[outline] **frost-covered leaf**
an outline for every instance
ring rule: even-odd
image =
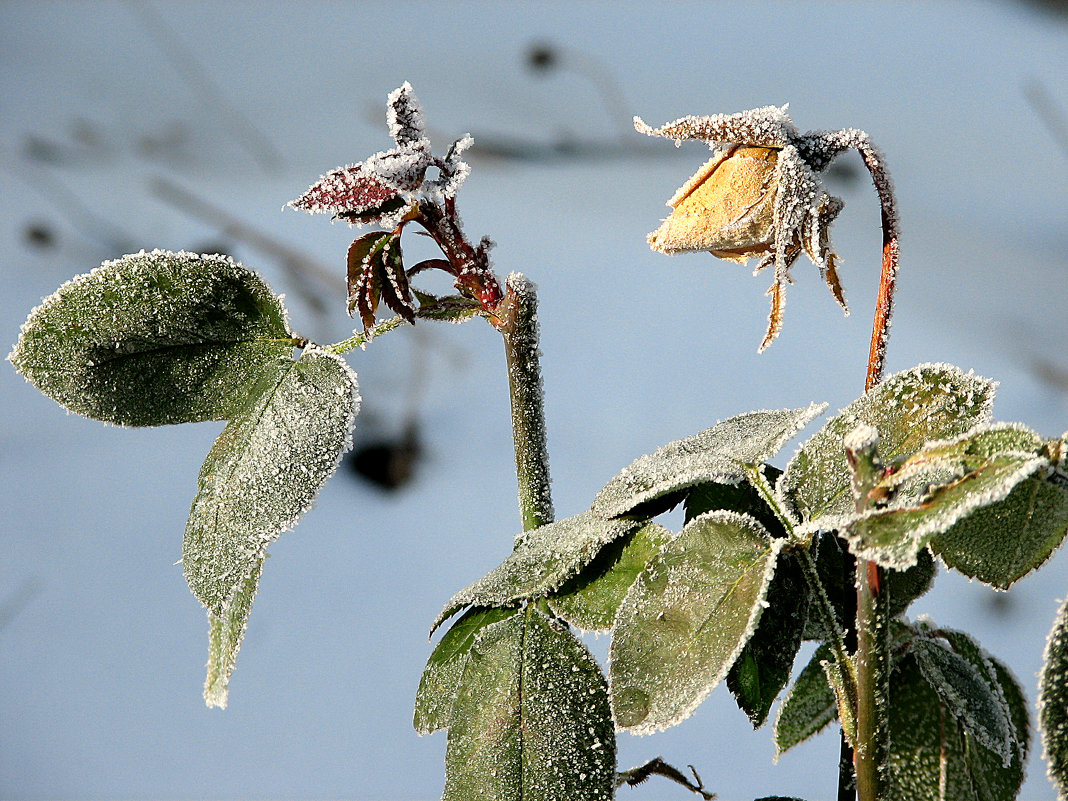
[[[846,581],[843,551],[836,536],[829,531],[818,536],[815,551],[817,571],[826,594],[834,610],[840,628],[845,629],[845,608],[853,609],[855,588]],[[894,618],[902,615],[915,600],[925,594],[932,586],[938,568],[928,549],[923,549],[917,554],[916,564],[904,570],[886,569],[885,576],[889,590],[890,606],[890,616]],[[810,615],[805,624],[804,638],[814,640],[822,640],[827,637],[819,618],[815,615]]]
[[[779,708],[774,725],[774,739],[777,757],[794,746],[817,734],[837,719],[837,704],[835,694],[829,684],[821,663],[833,659],[829,646],[824,644],[817,649],[788,692]]]
[[[902,569],[915,563],[918,552],[927,546],[934,537],[977,509],[995,504],[1007,497],[1014,488],[1037,471],[1049,466],[1043,458],[1028,454],[1009,453],[997,455],[959,480],[932,491],[930,497],[919,506],[871,512],[854,523],[847,535],[851,551],[858,556],[887,567]]]
[[[481,305],[476,301],[457,295],[438,297],[421,292],[413,287],[411,291],[420,304],[415,314],[418,318],[457,323],[465,322],[483,313]]]
[[[974,642],[967,643],[972,647],[959,650],[947,646],[941,640],[918,637],[913,641],[911,649],[921,673],[938,695],[945,710],[986,749],[998,754],[1005,763],[1011,756],[1013,745],[1007,706],[992,677],[993,669]]]
[[[605,520],[588,511],[520,534],[517,538],[513,553],[495,569],[454,595],[433,623],[432,632],[446,619],[468,605],[489,607],[516,604],[523,600],[543,597],[555,590],[593,560],[605,545],[627,534],[641,524],[633,519]]]
[[[737,483],[745,478],[747,466],[758,466],[772,456],[802,427],[823,411],[825,405],[814,404],[802,409],[752,412],[727,419],[696,435],[670,443],[652,453],[639,458],[610,481],[598,494],[592,508],[600,516],[611,517],[632,513],[639,506],[698,484],[713,482]]]
[[[1017,745],[1006,765],[1001,756],[986,748],[958,722],[924,676],[914,655],[909,654],[899,662],[891,676],[891,703],[889,709],[891,738],[889,798],[893,801],[1011,801],[1015,799],[1023,779],[1029,728],[1025,701],[1017,683],[1003,666],[991,659],[997,679],[1010,708],[1014,741]]]
[[[423,111],[410,83],[405,81],[401,86],[390,93],[387,99],[386,121],[391,136],[399,147],[413,144],[425,139],[425,123]]]
[[[717,510],[729,510],[755,517],[775,538],[787,536],[779,516],[749,480],[737,484],[713,483],[696,485],[688,493],[685,500],[685,522],[707,512]],[[781,471],[769,464],[764,464],[760,469],[769,485],[773,487]]]
[[[856,691],[857,683],[857,670],[855,657],[848,657],[844,663],[834,659],[825,660],[820,663],[829,686],[835,696],[843,734],[847,742],[855,748],[857,744],[857,732],[858,724],[856,711],[857,707]]]
[[[8,360],[37,388],[70,410],[95,419],[136,426],[227,419],[241,412],[247,403],[250,388],[264,370],[279,357],[292,351],[293,343],[282,304],[262,279],[227,257],[156,251],[122,257],[68,282],[31,313]]]
[[[422,674],[416,696],[413,725],[419,734],[428,734],[448,727],[461,676],[470,650],[478,635],[488,626],[517,614],[517,608],[472,608],[457,620],[434,649]]]
[[[1041,469],[1016,485],[1004,500],[976,509],[933,538],[930,546],[949,567],[1000,589],[1006,589],[1019,579],[1041,566],[1062,543],[1068,530],[1068,480],[1059,470],[1047,476],[1047,470]]]
[[[183,570],[194,595],[211,611],[220,616],[235,591],[251,573],[268,546],[284,530],[291,528],[307,509],[351,442],[350,433],[359,399],[355,375],[341,358],[319,349],[307,348],[299,360],[278,359],[271,369],[265,370],[254,391],[255,398],[242,415],[231,420],[217,439],[200,470],[198,492],[192,504],[183,545]]]
[[[323,176],[302,195],[287,205],[296,209],[312,213],[329,213],[353,223],[371,223],[402,208],[407,201],[396,190],[387,186],[376,178],[361,164],[354,164],[334,170]]]
[[[1048,473],[1051,467],[1043,452],[1044,444],[1038,436],[1021,426],[1003,424],[995,426],[980,426],[952,441],[932,443],[907,459],[878,486],[888,500],[887,506],[870,510],[853,522],[848,536],[851,548],[857,555],[884,565],[901,567],[911,564],[915,554],[936,536],[977,510],[1001,502],[1019,484],[1031,475]],[[810,525],[821,527],[819,517]],[[1011,537],[1012,532],[1001,530],[1004,536]]]
[[[445,199],[454,197],[470,173],[470,165],[460,158],[461,154],[475,144],[470,134],[466,134],[454,142],[448,151],[440,166],[441,178],[432,184]]]
[[[1042,737],[1044,756],[1047,762],[1048,775],[1057,789],[1059,801],[1068,800],[1068,600],[1061,606],[1048,638],[1044,654],[1044,664],[1040,679],[1039,696],[1039,725]]]
[[[476,798],[497,801],[609,801],[615,789],[615,738],[605,680],[595,660],[574,636],[551,623],[545,616],[529,607],[524,612],[485,628],[472,646],[463,671],[449,729],[443,801],[471,801]]]
[[[879,453],[885,464],[914,453],[926,443],[958,436],[989,417],[996,384],[948,365],[925,364],[891,376],[844,409],[803,445],[789,463],[778,484],[778,493],[802,521],[810,521],[820,517],[852,514],[855,509],[843,439],[862,422],[872,426],[880,433]]]
[[[634,118],[635,129],[640,133],[672,139],[676,141],[695,139],[718,145],[743,142],[776,147],[783,147],[796,140],[798,134],[785,105],[781,107],[765,106],[736,113],[683,117],[654,129],[638,117]]]
[[[782,540],[774,540],[756,520],[733,512],[713,512],[694,519],[647,566],[628,591],[616,615],[611,651],[611,693],[618,725],[643,734],[666,728],[686,718],[724,677],[755,630],[763,610],[762,606]]]
[[[610,629],[619,606],[630,587],[646,565],[674,535],[659,524],[650,522],[609,544],[577,575],[562,585],[548,600],[551,609],[564,620],[584,631],[601,631]]]
[[[225,606],[221,616],[209,611],[209,656],[204,692],[205,703],[209,707],[225,708],[228,700],[228,689],[230,678],[236,665],[236,657],[245,633],[252,604],[256,594],[265,558],[261,556],[251,572]]]
[[[391,232],[374,232],[357,238],[350,247],[347,255],[348,309],[350,316],[357,309],[367,332],[374,326],[377,308],[380,298],[387,307],[413,324],[416,312],[409,283],[403,264],[399,229]]]
[[[790,679],[795,658],[802,640],[803,625],[808,613],[810,594],[801,569],[793,555],[781,552],[765,600],[767,605],[752,636],[748,641],[727,674],[726,681],[728,688],[755,728],[759,728],[764,723],[776,697]]]

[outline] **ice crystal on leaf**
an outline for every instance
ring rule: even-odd
[[[1027,441],[1041,442],[1035,435],[1012,426],[982,427],[948,443],[933,443],[905,461],[901,469],[908,492],[894,491],[897,474],[891,474],[878,489],[886,488],[891,501],[884,507],[867,511],[851,524],[847,536],[852,551],[857,555],[885,566],[903,569],[915,563],[916,554],[936,536],[979,509],[999,504],[1020,484],[1032,476],[1045,477],[1052,470],[1048,461],[1032,449],[1012,448],[990,452],[983,439],[1003,440],[1006,430]],[[935,481],[917,481],[909,475],[918,471],[921,477],[935,476]],[[1017,532],[1004,529],[1000,531],[1006,539],[1013,538]],[[817,518],[810,526],[821,527]]]
[[[888,464],[897,458],[910,456],[932,440],[954,438],[989,419],[996,383],[945,364],[924,364],[889,377],[830,420],[798,450],[777,483],[777,494],[785,506],[806,523],[825,516],[824,528],[835,528],[833,517],[845,518],[855,513],[855,502],[843,439],[861,423],[872,425],[880,434],[880,456]]]
[[[583,645],[564,628],[529,606],[524,612],[483,628],[469,649],[454,702],[446,756],[446,782],[442,801],[611,801],[616,779],[616,746],[605,680],[596,662]]]
[[[912,628],[902,643],[891,676],[889,790],[887,797],[893,801],[1011,801],[1016,798],[1023,779],[1030,741],[1030,725],[1027,701],[1011,672],[967,635],[921,622]]]
[[[384,184],[361,163],[336,169],[323,176],[300,197],[289,203],[291,207],[311,213],[329,213],[353,223],[373,222],[403,206],[403,201],[397,190]]]
[[[890,189],[881,158],[864,133],[853,129],[799,133],[786,111],[786,107],[767,106],[739,113],[684,117],[655,129],[636,117],[635,128],[641,133],[680,141],[694,139],[706,142],[717,153],[667,201],[673,210],[660,228],[648,236],[651,248],[667,254],[707,250],[720,258],[745,263],[751,258],[759,258],[755,273],[773,267],[769,327],[759,349],[764,350],[781,331],[786,285],[791,282],[789,270],[803,251],[817,267],[839,305],[848,313],[829,236],[829,227],[843,207],[843,201],[825,192],[820,176],[838,154],[855,147],[874,169],[880,194],[889,196]],[[887,224],[897,231],[891,205],[884,205],[891,212]]]
[[[281,302],[259,276],[227,257],[157,250],[124,256],[67,282],[30,314],[8,359],[24,377],[67,409],[91,418],[125,425],[144,426],[227,419],[244,410],[250,389],[261,372],[295,345]]]
[[[183,568],[192,592],[215,615],[223,616],[233,595],[255,569],[267,546],[285,530],[291,528],[308,508],[352,441],[350,434],[359,400],[355,375],[342,358],[317,348],[308,348],[299,360],[279,359],[273,371],[265,371],[255,389],[256,398],[243,415],[231,419],[214,444],[200,471],[197,493],[190,510],[183,547]]]
[[[836,696],[828,683],[822,663],[830,662],[833,658],[829,644],[822,644],[815,652],[806,666],[801,672],[780,706],[774,725],[774,739],[776,750],[775,760],[787,750],[817,734],[838,718]]]
[[[1068,800],[1068,600],[1062,604],[1048,637],[1044,655],[1044,668],[1040,678],[1039,719],[1044,752],[1048,765],[1048,774],[1057,789],[1059,801]]]
[[[399,147],[415,144],[426,141],[424,113],[410,83],[406,81],[389,94],[387,100],[387,123],[390,134]]]
[[[449,198],[454,196],[470,172],[470,166],[459,157],[474,143],[469,134],[454,142],[443,159],[432,156],[430,140],[426,137],[423,113],[411,86],[407,82],[389,95],[387,106],[387,124],[396,147],[376,153],[359,163],[336,169],[321,178],[300,197],[289,203],[293,208],[314,213],[328,213],[357,224],[377,222],[388,228],[397,225],[408,208],[417,202],[421,193]],[[427,170],[432,166],[438,167],[439,178],[426,180]]]
[[[646,567],[628,591],[616,615],[610,658],[610,685],[614,712],[618,725],[638,734],[651,733],[677,724],[690,715],[716,685],[723,680],[757,627],[783,540],[774,540],[755,519],[732,512],[718,511],[695,518]]]
[[[245,633],[250,612],[266,557],[259,558],[252,571],[225,605],[220,616],[209,611],[209,658],[204,689],[204,699],[207,706],[222,708],[227,707],[229,682],[236,665],[236,657]]]
[[[604,546],[628,534],[642,524],[630,519],[604,520],[589,511],[519,534],[513,553],[492,571],[453,596],[433,624],[432,631],[453,614],[466,606],[502,606],[544,596],[561,586],[595,558]]]
[[[429,658],[420,680],[417,692],[413,720],[414,727],[420,735],[432,733],[448,727],[451,719],[452,708],[467,657],[476,639],[486,627],[517,614],[518,608],[476,608],[468,609],[452,626],[440,641]]]
[[[642,456],[614,477],[596,496],[592,508],[599,516],[610,517],[631,513],[640,506],[693,486],[709,482],[738,483],[746,478],[746,468],[757,466],[776,453],[787,440],[826,408],[826,404],[812,404],[808,407],[790,410],[758,411],[732,417],[696,435],[669,443],[653,453]]]

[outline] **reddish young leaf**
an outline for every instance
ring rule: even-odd
[[[415,308],[407,276],[404,269],[400,244],[400,237],[398,233],[384,243],[376,264],[380,265],[380,292],[387,307],[414,325],[415,319]]]
[[[335,170],[322,177],[300,197],[290,203],[292,207],[312,213],[331,213],[353,222],[371,222],[383,215],[400,208],[404,201],[395,190],[384,185],[366,170],[361,163]]]
[[[365,235],[355,240],[348,251],[348,307],[350,316],[357,309],[366,329],[374,325],[378,303],[381,299],[388,308],[414,324],[415,318],[415,307],[407,275],[404,269],[400,244],[400,230],[392,232],[377,232]]]
[[[386,232],[375,232],[357,238],[349,248],[347,258],[348,312],[350,317],[357,308],[366,330],[373,326],[378,299],[373,262],[376,254],[380,252],[382,246],[391,235]]]

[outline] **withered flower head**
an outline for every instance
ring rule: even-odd
[[[683,118],[655,130],[635,117],[638,132],[675,139],[700,139],[717,151],[667,202],[673,211],[647,239],[654,250],[669,254],[705,250],[720,258],[743,263],[758,257],[755,274],[773,265],[774,269],[768,330],[758,350],[764,350],[781,331],[785,286],[792,281],[789,270],[803,251],[818,268],[836,300],[848,314],[836,268],[837,257],[830,244],[829,226],[843,207],[842,201],[824,191],[819,177],[836,155],[850,146],[842,135],[850,132],[798,134],[784,108],[766,107],[736,114]]]

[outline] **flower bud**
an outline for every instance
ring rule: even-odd
[[[748,258],[768,254],[775,240],[774,211],[778,187],[776,172],[779,150],[775,148],[736,145],[720,151],[680,188],[667,203],[674,209],[658,230],[649,235],[648,240],[653,249],[668,254],[706,250],[721,258],[744,263]]]

